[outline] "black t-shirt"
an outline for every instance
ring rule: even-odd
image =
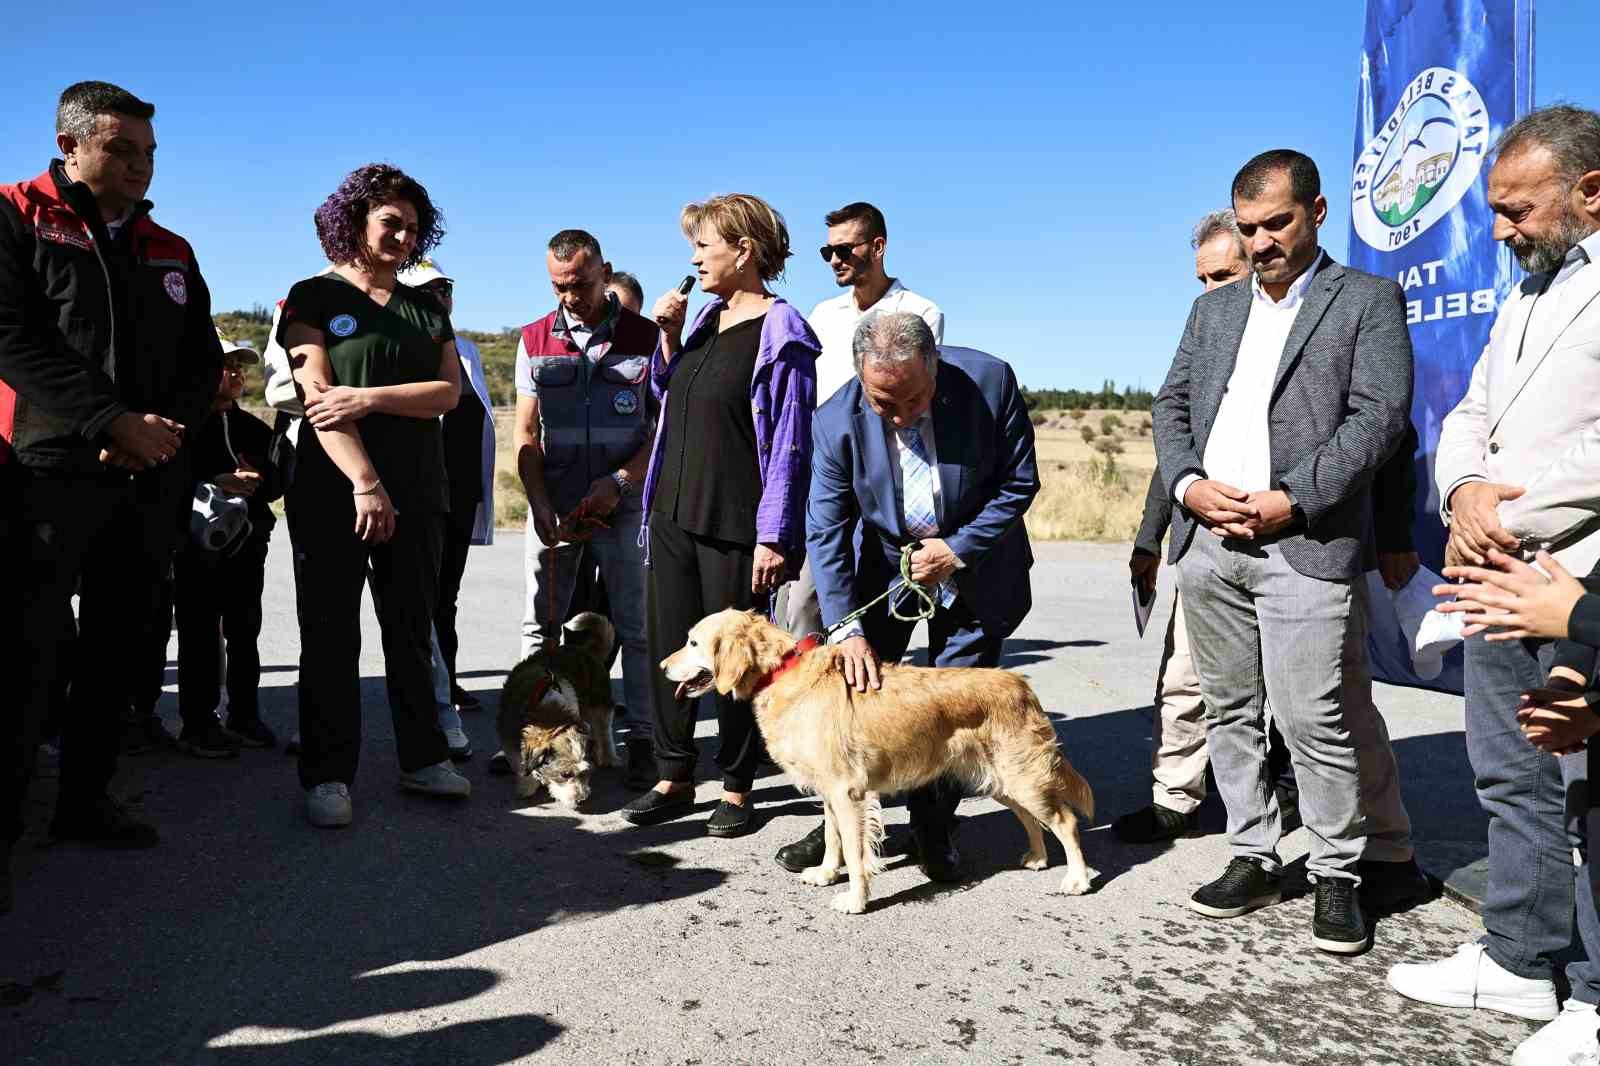
[[[756,544],[756,513],[763,489],[751,403],[751,386],[765,315],[707,335],[703,343],[677,356],[681,362],[672,375],[666,398],[667,431],[661,468],[651,513],[668,517],[687,532],[743,545]]]
[[[321,331],[333,373],[329,386],[378,387],[438,380],[442,346],[455,338],[451,324],[436,301],[407,286],[398,285],[384,307],[336,273],[305,279],[292,287],[284,305],[279,331],[280,343],[290,324],[301,323]],[[432,417],[419,419],[378,413],[368,415],[355,424],[371,462],[398,511],[444,513],[450,508],[440,420]],[[307,424],[301,426],[295,479],[291,495],[350,500],[351,485],[323,449],[317,433]]]

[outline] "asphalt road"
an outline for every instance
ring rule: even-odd
[[[151,853],[105,853],[45,837],[53,781],[35,783],[29,834],[15,858],[18,906],[0,930],[0,1060],[22,1063],[720,1063],[1079,1062],[1101,1064],[1475,1064],[1504,1061],[1531,1023],[1407,1004],[1388,991],[1382,974],[1396,960],[1443,955],[1478,933],[1476,917],[1445,899],[1377,924],[1375,948],[1357,959],[1335,959],[1311,947],[1309,895],[1233,922],[1206,921],[1185,909],[1187,895],[1227,863],[1219,809],[1205,805],[1205,834],[1168,846],[1126,847],[1108,832],[1111,817],[1148,801],[1148,726],[1159,635],[1136,640],[1129,615],[1123,547],[1040,544],[1033,613],[1008,645],[1006,664],[1032,677],[1074,763],[1095,787],[1099,812],[1083,836],[1096,890],[1082,898],[1054,895],[1061,858],[1044,874],[1017,868],[1024,835],[1012,816],[991,801],[967,800],[961,840],[970,880],[936,887],[902,860],[879,879],[869,913],[849,918],[827,908],[832,889],[809,888],[771,863],[771,852],[814,826],[819,807],[774,775],[757,782],[761,830],[732,842],[705,836],[702,822],[717,793],[706,743],[697,816],[653,829],[629,828],[614,812],[629,797],[615,777],[601,780],[582,815],[516,800],[509,780],[487,776],[494,696],[515,655],[521,606],[521,537],[505,534],[493,548],[474,549],[463,589],[461,670],[490,707],[465,722],[479,754],[467,767],[477,792],[466,805],[449,806],[398,792],[376,627],[368,612],[363,660],[366,738],[351,829],[321,832],[306,825],[291,758],[260,750],[223,763],[156,754],[124,757],[116,788],[162,827],[163,845]],[[1471,794],[1458,699],[1386,688],[1381,691],[1423,857],[1437,875],[1481,853],[1484,825]],[[263,646],[265,719],[285,737],[294,726],[297,641],[287,541],[280,533],[270,560]],[[1305,832],[1287,838],[1285,860],[1304,855]],[[175,696],[161,707],[176,729]]]

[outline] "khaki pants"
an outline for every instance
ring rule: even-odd
[[[1187,627],[1180,597],[1175,593],[1173,611],[1166,634],[1155,697],[1156,718],[1152,738],[1153,801],[1158,805],[1184,814],[1195,810],[1206,797],[1205,773],[1208,763],[1206,740],[1207,727],[1205,707],[1190,653]]]

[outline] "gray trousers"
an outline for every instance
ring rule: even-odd
[[[797,638],[813,633],[821,633],[823,628],[818,598],[811,569],[811,560],[807,557],[797,578],[780,586],[774,602],[773,621]]]
[[[645,639],[645,604],[643,554],[637,543],[643,517],[639,494],[630,494],[609,517],[609,528],[598,529],[588,541],[548,548],[536,536],[530,516],[525,535],[525,613],[522,626],[521,655],[523,659],[547,644],[556,645],[571,603],[582,552],[592,552],[604,581],[613,624],[620,646],[629,739],[648,739],[652,732],[650,693],[652,677]]]
[[[1360,582],[1319,580],[1300,574],[1283,559],[1278,543],[1221,540],[1200,529],[1177,566],[1193,656],[1210,717],[1208,743],[1220,795],[1228,811],[1228,830],[1234,856],[1253,858],[1269,870],[1279,870],[1280,814],[1267,763],[1266,705],[1270,701],[1277,725],[1288,745],[1300,791],[1300,814],[1312,838],[1307,867],[1312,876],[1358,880],[1357,860],[1403,861],[1412,857],[1409,822],[1399,797],[1398,772],[1383,720],[1372,703],[1365,649],[1365,613]]]

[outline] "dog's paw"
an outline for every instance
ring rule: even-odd
[[[1064,876],[1059,889],[1061,893],[1069,895],[1082,895],[1090,892],[1091,878],[1089,871],[1084,870],[1070,871]]]
[[[1036,871],[1046,869],[1049,864],[1048,855],[1042,852],[1037,854],[1029,852],[1022,856],[1020,862],[1023,868]]]
[[[866,899],[864,895],[858,895],[854,892],[846,891],[835,895],[830,901],[830,905],[835,911],[845,914],[862,914],[866,909]]]
[[[837,883],[841,876],[842,872],[840,868],[831,868],[821,865],[803,869],[800,875],[801,880],[806,884],[821,887],[825,887]]]

